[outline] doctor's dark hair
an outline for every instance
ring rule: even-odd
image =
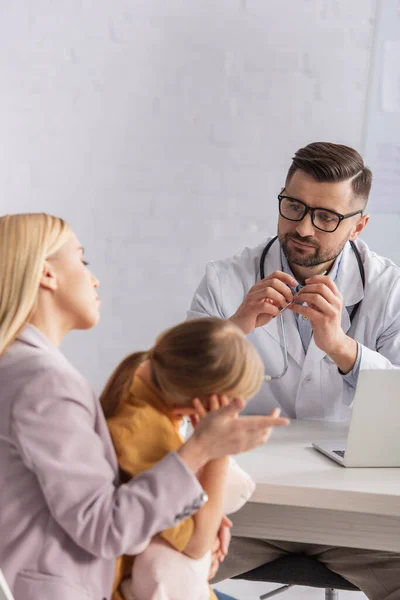
[[[298,170],[302,170],[318,182],[339,182],[350,180],[355,197],[364,200],[364,207],[367,203],[372,183],[372,173],[370,169],[364,165],[363,159],[357,151],[350,147],[343,145],[326,142],[314,142],[298,150],[292,160],[293,161],[289,169],[286,180],[286,185],[289,183],[294,173]]]
[[[241,330],[230,321],[211,317],[186,321],[167,330],[158,337],[151,351],[133,353],[125,358],[114,371],[101,394],[100,401],[106,418],[111,418],[130,391],[136,369],[142,362],[149,360],[153,387],[160,392],[163,401],[169,406],[191,406],[193,397],[205,397],[215,394],[248,399],[258,391],[264,378],[264,368],[260,356]]]

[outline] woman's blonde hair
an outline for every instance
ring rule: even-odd
[[[232,397],[241,396],[247,399],[251,397],[260,389],[264,376],[263,364],[259,355],[240,329],[230,321],[216,318],[202,318],[181,323],[167,330],[158,337],[151,351],[134,353],[126,357],[115,370],[108,381],[100,398],[106,418],[110,418],[114,415],[124,396],[128,393],[137,367],[145,360],[150,360],[152,385],[176,405],[188,404],[196,396],[202,397],[214,394],[226,394]]]
[[[61,219],[44,213],[9,214],[0,218],[0,355],[7,349],[30,318],[37,296],[45,260],[62,247],[72,232],[67,223]]]

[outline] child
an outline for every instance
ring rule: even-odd
[[[160,335],[151,351],[131,354],[115,370],[102,393],[101,400],[115,448],[123,481],[150,468],[169,452],[177,450],[183,442],[179,432],[184,416],[191,416],[193,421],[208,410],[224,405],[236,397],[248,399],[257,392],[264,378],[262,361],[241,330],[229,321],[213,318],[203,318],[181,323]],[[238,510],[250,496],[254,488],[252,480],[236,465],[228,474],[230,459],[224,458],[209,462],[197,476],[208,497],[208,502],[193,515],[193,507],[188,507],[185,520],[180,520],[175,527],[163,531],[144,547],[137,549],[137,557],[122,557],[118,563],[113,599],[158,600],[205,600],[217,598],[207,583],[211,562],[211,548],[216,538],[224,513]]]

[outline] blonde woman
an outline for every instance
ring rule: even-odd
[[[183,417],[188,415],[193,419],[206,416],[207,412],[229,404],[237,396],[247,401],[258,391],[264,379],[263,363],[255,350],[238,327],[229,321],[213,318],[203,318],[181,323],[161,334],[150,351],[134,353],[124,359],[112,375],[100,398],[116,451],[119,465],[124,478],[134,477],[158,463],[168,452],[177,451],[183,443],[180,433]],[[119,600],[122,594],[126,600],[210,600],[216,600],[216,595],[207,585],[212,563],[211,550],[224,514],[236,511],[247,501],[254,489],[253,481],[237,466],[229,471],[229,456],[208,462],[198,475],[200,483],[208,496],[208,502],[199,511],[145,544],[145,548],[135,550],[141,555],[134,559],[132,569],[132,557],[125,557],[117,570],[114,599]]]
[[[200,423],[192,437],[176,452],[171,452],[153,468],[119,487],[117,461],[100,405],[89,385],[64,357],[59,348],[64,336],[73,329],[90,329],[99,321],[98,281],[87,268],[82,246],[64,220],[44,214],[24,214],[0,216],[0,566],[17,600],[110,600],[116,557],[133,550],[147,539],[182,520],[184,511],[197,512],[207,499],[195,473],[210,461],[257,446],[268,436],[270,427],[283,421],[267,417],[236,417],[242,405],[239,401],[210,415]]]

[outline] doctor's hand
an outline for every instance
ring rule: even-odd
[[[332,359],[343,373],[348,373],[353,367],[357,357],[357,343],[344,332],[341,325],[343,299],[336,285],[329,276],[317,275],[305,280],[305,286],[294,299],[294,302],[305,302],[308,306],[303,306],[299,304],[292,304],[289,309],[309,319],[312,328],[315,344]]]
[[[245,334],[251,333],[254,328],[265,325],[271,321],[271,319],[279,315],[280,309],[284,307],[293,300],[293,295],[290,287],[296,287],[297,283],[290,275],[280,271],[276,271],[260,281],[251,288],[244,300],[230,320],[240,327]]]

